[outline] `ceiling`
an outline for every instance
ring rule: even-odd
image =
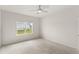
[[[54,13],[62,9],[67,8],[72,6],[68,6],[58,5],[42,5],[42,7],[43,9],[49,11],[46,13],[37,14],[35,10],[39,9],[38,8],[38,5],[0,5],[0,9],[6,10],[9,11],[18,13],[31,16],[38,17],[43,17],[52,13]]]

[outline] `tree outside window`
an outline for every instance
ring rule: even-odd
[[[29,22],[16,22],[16,35],[19,35],[30,34],[33,32],[33,23]]]

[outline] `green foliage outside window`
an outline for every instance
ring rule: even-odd
[[[16,25],[16,35],[19,35],[30,34],[33,32],[33,24],[28,22],[17,22]]]

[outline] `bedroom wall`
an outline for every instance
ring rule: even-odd
[[[35,38],[39,38],[39,26],[40,28],[39,22],[39,18],[28,16],[23,15],[11,12],[6,11],[2,11],[2,15],[3,25],[3,42],[2,43],[3,45],[17,42],[21,41],[28,40]],[[19,36],[16,36],[16,22],[22,22],[20,21],[25,22],[29,22],[27,21],[33,22],[33,32],[35,33],[32,34]]]
[[[42,32],[42,37],[45,39],[58,43],[68,46],[73,48],[77,48],[77,43],[78,45],[77,39],[77,35],[76,37],[77,33],[77,19],[76,14],[73,13],[75,13],[73,9],[71,8],[72,9],[68,8],[66,8],[60,11],[56,11],[58,12],[52,13],[53,14],[46,16],[48,17],[44,17],[41,21],[42,21],[42,26],[41,24],[42,28],[41,30]]]
[[[1,37],[2,39],[1,35],[2,31],[1,30],[1,25],[2,27],[1,22],[1,10],[0,12],[0,48],[1,46]]]
[[[78,30],[76,31],[78,31],[77,36],[78,42],[77,40],[78,44],[78,48],[77,46],[79,52],[79,17],[78,19],[78,23],[77,21],[78,25]]]

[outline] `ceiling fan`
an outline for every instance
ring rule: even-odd
[[[29,10],[35,12],[37,14],[47,13],[49,11],[46,10],[46,6],[42,5],[37,5],[36,9],[37,8],[36,10]]]
[[[38,5],[38,9],[36,10],[37,14],[44,13],[48,12],[46,10],[42,8],[42,5]]]

